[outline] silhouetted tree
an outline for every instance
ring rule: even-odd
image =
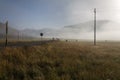
[[[40,33],[41,38],[42,40],[43,34],[43,33]]]
[[[65,41],[68,42],[68,40]]]

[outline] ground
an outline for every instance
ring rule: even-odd
[[[74,42],[75,41],[69,42],[60,41],[56,42],[52,42],[38,46],[33,46],[27,47],[29,46],[16,47],[12,47],[0,48],[0,80],[120,80],[120,43],[118,42],[99,42],[98,41],[97,46],[93,46],[93,43],[89,42],[78,42],[80,41]]]

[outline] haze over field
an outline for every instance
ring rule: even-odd
[[[120,0],[0,0],[0,80],[120,80]]]
[[[20,32],[20,33],[35,37],[39,37],[39,33],[42,32],[46,35],[43,36],[48,37],[68,38],[81,39],[93,39],[93,9],[96,8],[97,8],[97,39],[100,40],[120,40],[119,36],[120,34],[120,4],[119,6],[120,1],[118,0],[34,0],[22,0],[18,1],[14,0],[0,0],[0,22],[5,23],[6,20],[10,21],[9,22],[9,26],[11,26],[13,30],[17,30],[13,32]]]
[[[59,29],[49,28],[45,28],[37,30],[35,29],[31,29],[17,30],[13,28],[12,29],[9,25],[9,32],[8,34],[12,36],[16,36],[17,38],[19,32],[19,36],[25,36],[26,34],[26,38],[28,36],[39,38],[40,36],[40,32],[44,33],[44,37],[49,38],[60,38],[75,39],[81,39],[92,40],[93,38],[93,21],[89,21],[87,22],[81,23],[73,25],[65,26]],[[100,20],[98,21],[97,22],[97,39],[100,40],[120,40],[120,38],[118,37],[119,35],[120,28],[119,30],[119,28],[120,24],[117,23],[112,21],[106,20]],[[1,35],[5,35],[5,25],[1,23],[0,26],[0,33]]]

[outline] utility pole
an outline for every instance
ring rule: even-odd
[[[18,31],[18,42],[20,38],[19,33]]]
[[[5,48],[7,46],[8,42],[8,22],[7,20],[5,26],[6,24],[6,37]]]
[[[96,8],[94,8],[94,45],[96,45]]]

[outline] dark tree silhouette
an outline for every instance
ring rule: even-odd
[[[41,38],[42,40],[43,34],[43,33],[40,33]]]
[[[68,40],[65,41],[68,42]]]

